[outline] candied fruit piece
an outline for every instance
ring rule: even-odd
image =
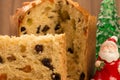
[[[0,73],[0,80],[7,80],[7,74],[6,73],[2,73],[1,75]]]

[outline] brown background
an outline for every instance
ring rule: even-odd
[[[27,1],[33,1],[31,0],[0,0],[0,34],[4,34],[2,35],[7,34],[11,33],[10,32],[10,28],[9,30],[10,26],[9,28],[10,23],[9,19],[10,21],[10,15],[14,15],[12,14],[15,13],[16,8],[21,7],[22,6],[22,2]],[[97,15],[99,12],[100,6],[100,2],[103,0],[73,0],[79,2],[79,4],[83,7],[93,15],[97,16]],[[118,10],[118,14],[120,15],[120,0],[116,0],[116,2]]]

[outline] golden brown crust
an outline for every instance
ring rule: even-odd
[[[86,54],[87,66],[86,64],[87,68],[88,69],[86,69],[88,73],[87,74],[88,77],[87,78],[92,76],[93,72],[94,74],[94,69],[95,55],[95,51],[96,37],[96,17],[92,16],[89,16],[88,21],[88,31],[87,35],[88,34],[87,38],[87,42],[86,46],[87,44],[86,49]],[[88,78],[87,80],[89,80]]]
[[[84,80],[90,80],[88,79],[87,78],[90,78],[94,72],[94,68],[95,56],[95,51],[96,37],[96,17],[92,16],[83,8],[76,2],[74,2],[70,0],[67,0],[73,5],[75,5],[73,6],[77,9],[82,13],[87,24],[85,31],[85,33],[87,40],[86,44],[86,48],[85,55],[86,53],[85,59],[87,62],[87,64],[85,68],[86,71],[84,72],[87,72],[87,76],[86,79]]]
[[[66,0],[70,3],[77,9],[85,16],[88,17],[88,15],[91,15],[87,12],[89,11],[87,11],[76,2],[74,2],[71,0]]]

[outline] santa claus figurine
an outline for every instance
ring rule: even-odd
[[[118,46],[116,44],[117,40],[118,40],[116,36],[112,36],[112,37],[108,39],[101,45],[98,58],[96,62],[95,61],[95,65],[97,69],[95,74],[93,78],[93,79],[90,80],[120,80],[120,61],[119,57]]]

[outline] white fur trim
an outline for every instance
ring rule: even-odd
[[[115,36],[110,37],[113,38],[117,43],[118,39],[116,36]]]

